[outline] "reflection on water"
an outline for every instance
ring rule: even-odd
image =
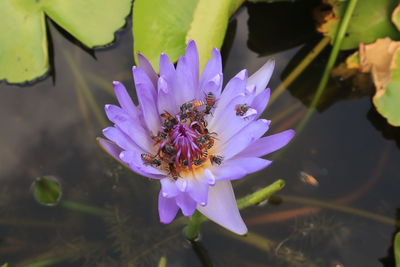
[[[237,237],[210,223],[204,224],[201,242],[193,247],[183,240],[181,220],[169,225],[161,225],[158,220],[156,197],[159,185],[120,166],[100,150],[95,141],[106,121],[102,111],[104,104],[116,102],[111,91],[111,81],[120,80],[132,88],[130,69],[133,63],[130,26],[119,34],[119,42],[112,48],[96,52],[96,58],[65,39],[54,28],[50,28],[54,44],[54,64],[57,74],[54,82],[49,78],[30,87],[0,85],[0,119],[2,126],[0,145],[0,225],[0,263],[8,262],[13,266],[25,266],[29,263],[58,266],[155,266],[164,255],[170,266],[200,266],[211,261],[215,266],[355,266],[391,266],[391,254],[387,252],[391,245],[394,228],[392,224],[399,204],[398,194],[400,187],[398,171],[399,153],[399,133],[397,128],[391,127],[371,109],[370,97],[365,97],[335,103],[314,116],[306,128],[283,153],[275,154],[273,166],[235,183],[237,195],[241,197],[282,177],[287,183],[280,201],[247,209],[242,213],[251,233],[246,237]],[[244,9],[237,16],[236,34],[226,60],[224,76],[228,78],[243,68],[248,68],[251,73],[264,63],[270,56],[260,56],[247,48],[248,29],[246,23],[249,13]],[[272,120],[271,134],[282,128],[294,128],[306,109],[299,100],[287,92],[269,107],[266,117]],[[57,207],[40,206],[34,199],[30,190],[31,183],[37,176],[55,176],[62,185],[64,196]],[[273,89],[279,85],[282,72],[296,53],[302,48],[300,43],[288,45],[286,50],[273,55],[277,62],[277,69],[269,86]],[[314,89],[319,78],[314,72],[313,79],[298,80],[299,90]],[[304,172],[318,179],[318,187],[299,182],[299,172]],[[251,23],[250,35],[255,41],[258,34]],[[313,68],[326,61],[322,56]],[[277,51],[273,45],[263,51]],[[293,95],[296,90],[295,83],[291,88]],[[206,250],[208,258],[200,258]],[[276,40],[280,36],[269,36]]]

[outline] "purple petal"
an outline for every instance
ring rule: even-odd
[[[114,105],[106,105],[105,108],[106,113],[110,121],[114,122],[118,127],[120,129],[128,136],[132,139],[132,141],[140,147],[146,152],[150,152],[154,151],[154,147],[153,142],[149,136],[149,134],[140,123],[139,120],[134,120],[123,110],[121,108]]]
[[[98,137],[97,140],[100,146],[111,156],[117,160],[121,163],[124,163],[120,160],[119,155],[123,150],[120,147],[113,143],[108,140],[104,139],[105,138]]]
[[[201,86],[201,90],[202,90],[204,96],[205,96],[209,93],[213,93],[216,99],[220,97],[223,80],[223,76],[222,74],[218,74],[215,76],[206,83],[205,84],[204,86]]]
[[[158,209],[161,223],[167,224],[173,221],[179,209],[178,205],[176,203],[175,198],[169,198],[163,197],[161,191],[159,194],[158,205]]]
[[[222,79],[222,64],[221,55],[218,49],[214,48],[212,51],[212,57],[207,63],[202,74],[202,76],[200,82],[200,88],[206,88],[208,83],[216,77],[216,75],[220,75]],[[219,86],[213,93],[218,97],[220,96],[222,84],[222,80]]]
[[[188,193],[194,201],[196,201],[198,204],[203,206],[207,204],[208,194],[208,190],[209,184],[208,186],[207,181],[201,181],[201,180],[194,177],[192,177],[192,178],[188,180]]]
[[[196,44],[193,40],[190,40],[187,45],[185,56],[187,65],[187,72],[191,74],[190,75],[192,78],[193,88],[198,89],[199,85],[199,61],[198,50]]]
[[[224,113],[226,109],[226,107],[233,99],[237,97],[241,94],[244,94],[246,86],[246,79],[247,71],[243,70],[233,78],[229,81],[221,95],[217,100],[216,106],[215,108],[213,117],[210,119],[209,124],[210,126],[214,124],[214,120]]]
[[[214,186],[209,188],[208,203],[206,206],[198,206],[197,208],[200,212],[211,220],[233,232],[237,234],[242,235],[247,233],[247,228],[242,219],[238,210],[233,190],[230,181],[218,181]]]
[[[241,116],[236,116],[236,106],[247,103],[248,97],[242,95],[235,98],[227,105],[223,113],[216,114],[214,119],[208,127],[210,131],[218,133],[218,139],[223,143],[228,140],[234,135],[247,125],[252,122],[252,118],[245,118]]]
[[[147,59],[145,56],[140,53],[137,54],[140,68],[144,70],[144,71],[150,79],[153,84],[154,88],[156,87],[158,76],[151,65],[151,64]]]
[[[178,178],[175,183],[179,191],[184,192],[188,191],[187,190],[187,186],[188,184],[187,179]]]
[[[273,162],[271,161],[256,157],[236,157],[235,159],[231,159],[225,162],[224,161],[224,166],[229,166],[233,167],[234,166],[238,166],[246,171],[246,175],[251,173],[256,172],[267,167],[268,166]]]
[[[122,151],[119,156],[120,159],[134,171],[142,175],[150,178],[159,179],[165,177],[165,174],[161,171],[151,166],[145,165],[143,163],[141,158],[141,154],[140,152],[132,151]]]
[[[240,153],[238,156],[243,157],[260,157],[266,155],[275,151],[281,148],[287,144],[293,138],[295,134],[295,130],[286,130],[286,131],[272,135],[261,138],[257,140]]]
[[[256,118],[260,117],[264,111],[269,101],[270,95],[270,90],[271,89],[267,88],[260,93],[254,98],[252,104],[251,102],[251,107],[257,110],[257,114]]]
[[[222,164],[224,165],[219,166],[212,170],[213,173],[217,181],[232,180],[236,180],[241,178],[248,174],[248,172],[243,168],[239,165],[235,165],[227,164],[228,165]]]
[[[154,135],[158,132],[160,125],[160,119],[159,114],[157,109],[156,96],[156,92],[154,87],[152,83],[149,78],[143,70],[137,67],[133,67],[133,75],[134,77],[136,90],[141,110],[142,110],[144,121],[149,131],[151,131]]]
[[[179,194],[179,191],[175,183],[170,177],[167,177],[160,180],[162,188],[161,187],[161,192],[163,197],[167,197],[169,198],[174,197]]]
[[[127,113],[133,118],[135,118],[135,119],[139,117],[140,112],[136,106],[133,102],[124,85],[118,81],[114,81],[113,83],[114,89],[115,94],[123,110]]]
[[[267,131],[269,127],[270,121],[262,119],[250,123],[247,127],[244,128],[237,134],[224,144],[223,143],[222,148],[216,150],[219,151],[223,151],[222,155],[226,160],[234,156],[243,150],[252,143],[263,135]]]
[[[190,67],[185,57],[181,56],[177,64],[176,73],[175,79],[171,82],[174,89],[175,100],[178,107],[187,102],[192,100],[196,98],[197,93],[198,89],[198,84],[195,84],[193,74],[190,70]]]
[[[170,61],[169,57],[165,54],[163,52],[160,56],[160,76],[164,76],[167,81],[172,81],[172,78],[173,80],[175,74],[175,70],[174,66]]]
[[[211,170],[207,169],[205,169],[204,174],[204,176],[207,181],[209,185],[215,185],[216,179],[214,175]]]
[[[266,88],[269,81],[272,75],[275,65],[275,61],[273,60],[268,60],[260,69],[250,76],[247,82],[247,84],[254,84],[256,87],[256,96],[260,93]]]
[[[193,214],[196,209],[196,207],[197,203],[186,193],[180,193],[176,198],[176,203],[181,209],[184,216],[189,216],[193,215]]]
[[[161,76],[158,81],[158,93],[157,97],[158,111],[161,113],[168,112],[172,114],[176,114],[178,111],[178,107],[175,102],[175,98],[172,92],[172,90],[166,80],[163,76]]]
[[[138,145],[134,143],[130,137],[129,137],[119,129],[114,127],[108,127],[103,130],[103,135],[125,150],[131,150],[144,151]]]

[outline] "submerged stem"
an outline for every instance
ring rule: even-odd
[[[328,37],[324,37],[307,55],[293,70],[282,82],[273,92],[269,101],[270,105],[283,93],[285,89],[289,87],[292,83],[309,65],[321,52],[329,43],[330,42],[330,38]]]
[[[350,0],[346,9],[345,13],[337,31],[332,50],[326,66],[315,95],[305,116],[300,122],[296,129],[297,134],[298,133],[303,130],[303,129],[313,114],[320,99],[328,82],[331,71],[334,66],[344,38],[352,15],[357,3],[357,0]]]
[[[64,200],[60,202],[60,206],[61,206],[68,209],[85,213],[94,215],[98,215],[103,216],[109,214],[109,211],[107,210],[92,206],[71,201],[65,200]]]

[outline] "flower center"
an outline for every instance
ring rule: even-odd
[[[221,164],[223,159],[221,156],[209,155],[208,152],[213,146],[217,135],[216,133],[210,133],[207,128],[207,121],[206,117],[210,115],[215,103],[214,94],[210,93],[206,96],[205,101],[195,100],[184,103],[180,108],[180,110],[175,116],[167,112],[161,114],[162,122],[162,127],[156,136],[151,137],[158,147],[156,155],[142,154],[143,163],[166,171],[173,179],[177,179],[184,172],[191,171],[202,166],[209,160],[213,164]]]

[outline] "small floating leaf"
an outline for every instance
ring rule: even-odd
[[[374,0],[372,1],[359,1],[351,18],[350,23],[341,47],[342,50],[358,48],[359,43],[370,43],[375,41],[376,39],[388,36],[396,40],[400,39],[400,35],[398,31],[391,21],[390,15],[397,4],[397,1],[389,0]],[[340,20],[344,14],[348,1],[338,0],[324,0],[324,4],[332,7],[332,11],[326,12],[326,6],[317,13],[317,19],[321,22],[317,30],[321,32],[325,35],[330,37],[333,43]]]
[[[21,83],[31,81],[46,74],[49,66],[45,19],[45,14],[53,20],[73,36],[89,48],[106,45],[114,40],[114,32],[120,28],[125,24],[125,18],[130,12],[131,0],[115,0],[111,1],[107,0],[70,0],[66,1],[62,0],[8,0],[4,1],[0,1],[0,16],[1,20],[0,27],[0,80],[5,80],[11,83]]]
[[[400,52],[400,42],[393,41],[389,38],[385,38],[383,39],[379,39],[375,42],[368,45],[360,44],[359,51],[349,57],[346,62],[349,69],[354,69],[365,73],[370,72],[375,86],[376,92],[373,98],[373,102],[379,113],[387,119],[389,123],[395,126],[400,126]]]
[[[396,265],[396,267],[400,267],[400,232],[399,232],[395,235],[394,246],[394,250]]]
[[[211,50],[215,47],[220,48],[223,42],[225,33],[230,15],[243,3],[243,0],[222,0],[218,1],[208,0],[177,0],[173,1],[155,0],[136,0],[133,9],[133,19],[134,53],[140,52],[145,55],[157,70],[160,53],[166,53],[170,57],[172,61],[176,61],[184,52],[188,40],[192,39],[196,41],[198,47],[201,67],[202,68],[211,55]]]
[[[400,5],[398,5],[394,10],[392,14],[392,21],[395,25],[398,30],[400,30]]]
[[[37,177],[33,183],[32,186],[34,196],[37,201],[41,204],[49,206],[53,206],[58,204],[61,198],[62,193],[61,188],[61,186],[57,178],[56,178],[52,176],[44,176],[42,177]]]

